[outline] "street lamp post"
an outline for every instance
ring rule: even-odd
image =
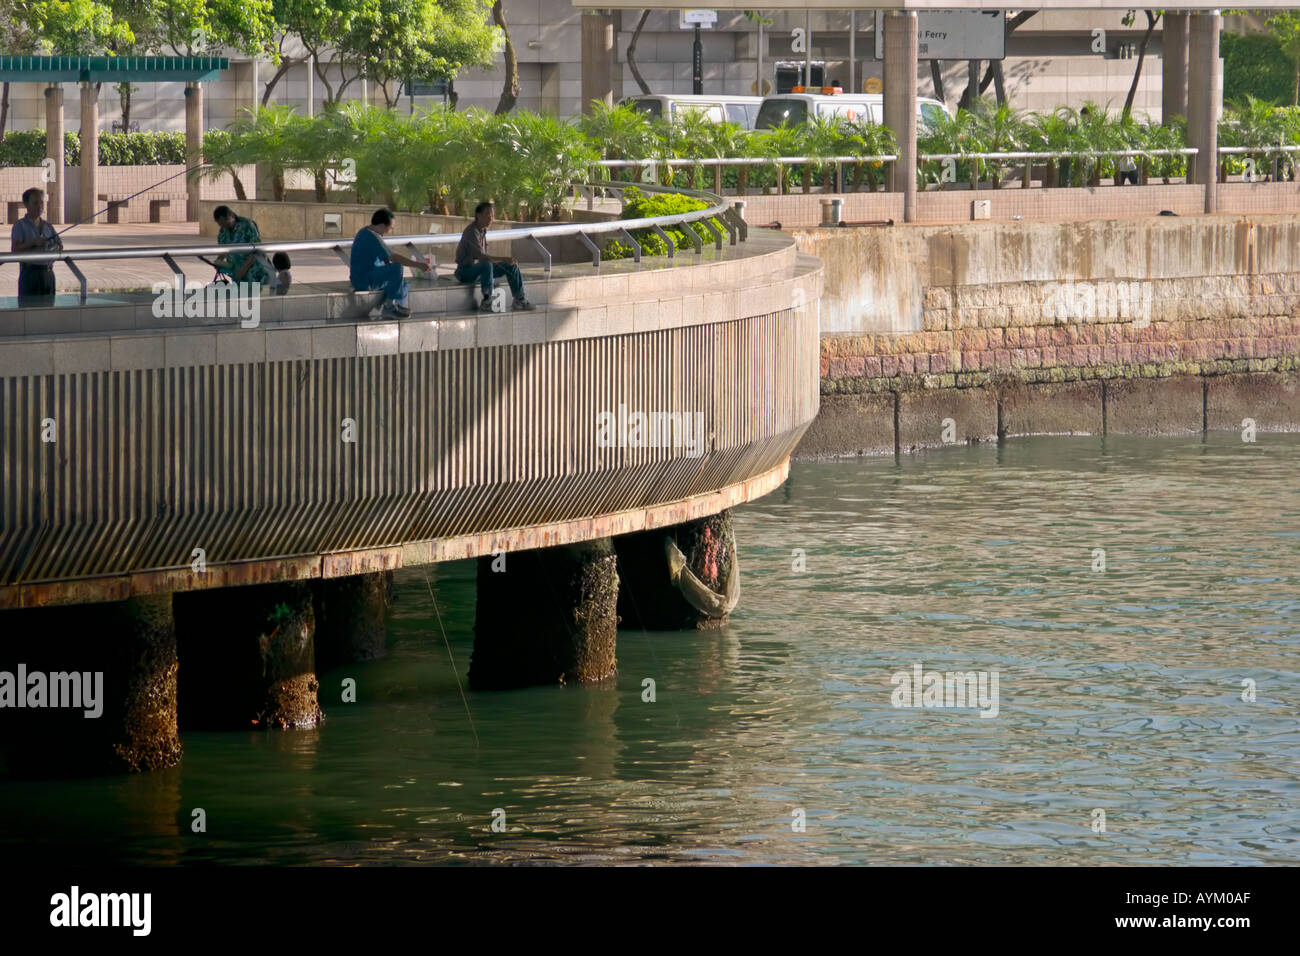
[[[694,25],[693,60],[693,93],[698,95],[703,93],[702,74],[702,56],[701,25],[697,21]]]

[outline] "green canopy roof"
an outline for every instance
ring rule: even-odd
[[[0,81],[53,83],[70,82],[162,82],[177,81],[196,82],[216,79],[220,71],[228,69],[229,59],[213,57],[137,56],[112,57],[105,56],[0,56]]]

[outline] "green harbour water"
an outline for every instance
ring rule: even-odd
[[[1037,438],[874,459],[794,463],[786,486],[735,513],[744,592],[731,622],[718,632],[619,632],[619,676],[599,686],[462,693],[473,640],[474,563],[399,571],[386,659],[320,674],[326,722],[312,732],[184,733],[185,758],[177,769],[134,777],[0,782],[0,857],[13,863],[124,864],[708,863],[713,864],[1291,864],[1300,856],[1300,435],[1260,434],[1254,445],[1226,433],[1182,438]],[[967,709],[893,707],[891,676],[920,662],[926,670],[998,672],[998,716]],[[343,679],[356,679],[357,703],[339,701]],[[191,832],[194,809],[205,811],[206,833]],[[505,832],[492,831],[495,809],[504,810]],[[654,680],[655,702],[642,700],[645,679]],[[1244,681],[1254,681],[1255,700],[1243,700]]]

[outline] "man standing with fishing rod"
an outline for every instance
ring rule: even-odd
[[[15,253],[36,251],[49,252],[62,251],[62,242],[52,225],[42,218],[44,206],[44,195],[41,189],[32,186],[21,195],[27,214],[14,223],[11,234],[11,251]],[[35,263],[21,262],[18,283],[18,306],[31,306],[54,305],[56,286],[52,263]]]

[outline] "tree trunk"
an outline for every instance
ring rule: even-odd
[[[280,64],[276,71],[265,85],[263,94],[261,100],[261,105],[266,106],[269,102],[273,90],[280,80],[289,70],[292,66],[297,65],[298,61],[286,57],[282,59]]]
[[[493,20],[502,30],[504,38],[505,78],[501,95],[495,111],[495,115],[503,115],[513,109],[516,104],[520,87],[518,65],[515,49],[510,35],[501,0],[495,0],[492,7]]]
[[[642,13],[628,45],[626,57],[629,68],[643,95],[651,95],[651,90],[640,73],[635,57],[637,42],[644,26],[652,10],[646,9]]]
[[[2,138],[7,128],[7,122],[10,105],[10,84],[7,80],[3,85],[2,93],[0,93],[0,138]]]
[[[455,111],[457,107],[459,96],[455,88],[454,82],[454,78],[448,80],[447,90],[448,106],[450,111]]]
[[[1297,59],[1295,63],[1293,86],[1293,106],[1300,105],[1300,59]]]
[[[980,60],[968,60],[968,78],[966,87],[962,94],[958,104],[959,109],[970,109],[974,101],[978,96],[980,80]]]
[[[1144,11],[1148,21],[1146,30],[1139,46],[1139,54],[1133,77],[1124,106],[1123,115],[1128,116],[1131,112],[1140,79],[1144,59],[1147,48],[1159,15],[1155,14],[1152,10],[1148,9]]]
[[[130,117],[132,102],[132,87],[130,83],[118,84],[118,92],[121,105],[122,119],[122,130],[125,134],[130,131]]]
[[[318,56],[312,56],[312,69],[326,92],[326,96],[323,102],[324,107],[328,107],[336,102],[336,97],[342,94],[342,89],[351,81],[345,79],[337,92],[326,76],[325,68]],[[314,104],[311,104],[313,108],[314,113]]]
[[[1004,73],[1001,60],[990,61],[989,68],[980,84],[979,89],[981,94],[986,90],[991,81],[994,85],[996,98],[999,105],[1005,105],[1007,98]],[[1005,23],[1004,38],[1008,38],[1017,28],[1035,15],[1039,11],[1033,10],[1020,12]]]
[[[941,61],[937,60],[930,60],[931,77],[935,99],[942,102],[946,102],[944,87],[941,68]]]
[[[995,60],[989,62],[989,66],[979,86],[979,94],[984,94],[991,82],[994,86],[997,102],[999,106],[1006,104],[1006,94],[1004,77],[1001,61]]]

